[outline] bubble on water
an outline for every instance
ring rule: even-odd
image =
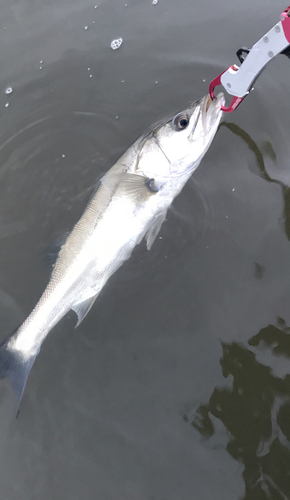
[[[152,0],[152,5],[157,5],[158,4],[158,0]]]
[[[127,5],[129,4],[125,4],[125,7],[129,6]]]
[[[203,79],[203,82],[206,82],[206,79]]]
[[[158,84],[158,81],[155,81],[155,84]]]
[[[120,117],[118,115],[114,118],[118,119]]]
[[[88,30],[88,26],[84,26],[84,29],[85,31]]]
[[[232,192],[236,191],[235,190],[235,188],[232,188]]]
[[[4,30],[6,30],[6,26],[4,26]]]
[[[62,158],[65,158],[65,154],[62,154]]]
[[[5,91],[5,93],[6,95],[11,94],[13,90],[12,87],[7,87]]]
[[[9,107],[9,103],[7,102],[5,105],[6,108]]]
[[[113,50],[116,50],[120,48],[123,42],[123,39],[121,38],[117,39],[114,39],[111,43],[111,45],[110,45]]]
[[[89,76],[91,79],[93,75],[91,74]]]
[[[90,67],[88,67],[87,70],[90,71]]]
[[[43,64],[43,60],[40,60],[40,64]]]
[[[124,83],[124,80],[121,80],[121,83]]]
[[[96,5],[94,7],[96,10],[98,6]]]
[[[41,66],[39,68],[41,71],[43,67]]]

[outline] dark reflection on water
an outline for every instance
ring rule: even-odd
[[[259,146],[248,133],[237,124],[224,121],[220,124],[220,128],[225,127],[238,136],[247,144],[250,150],[254,153],[256,160],[256,165],[258,168],[258,175],[268,182],[278,184],[282,189],[282,194],[284,203],[283,212],[283,219],[285,234],[290,241],[290,187],[284,184],[282,181],[272,178],[267,172],[265,164],[264,157],[270,157],[273,162],[276,163],[277,157],[272,144],[268,141],[264,141],[259,148]]]
[[[184,418],[188,421],[206,438],[211,438],[215,433],[215,425],[216,419],[220,420],[226,428],[228,435],[227,451],[234,459],[244,463],[243,477],[245,482],[245,500],[258,500],[271,499],[284,500],[290,496],[290,377],[288,373],[283,377],[276,376],[271,368],[259,362],[254,351],[238,342],[222,343],[222,357],[220,361],[224,378],[232,376],[232,385],[228,387],[216,387],[210,397],[208,403],[200,405],[192,419],[185,414]],[[281,318],[278,318],[277,326],[269,325],[261,330],[248,341],[249,346],[264,348],[270,347],[273,356],[279,354],[290,358],[290,329]]]
[[[270,182],[276,182],[272,179],[271,179],[266,170],[265,165],[264,158],[260,148],[249,134],[245,130],[235,123],[231,123],[226,121],[224,121],[220,124],[220,128],[224,127],[230,130],[234,134],[240,137],[246,143],[249,148],[254,154],[256,158],[256,163],[258,168],[258,172],[261,177],[266,180]],[[275,152],[272,156],[276,157]],[[268,148],[271,146],[267,144]]]

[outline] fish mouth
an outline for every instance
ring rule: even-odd
[[[202,115],[202,121],[203,129],[205,134],[210,131],[210,130],[218,120],[219,122],[222,114],[222,110],[221,108],[225,103],[225,98],[223,93],[221,91],[213,101],[209,94],[205,97],[203,102],[201,111]]]

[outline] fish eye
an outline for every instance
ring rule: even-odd
[[[176,131],[180,131],[185,129],[188,126],[189,122],[189,118],[186,114],[182,113],[180,113],[174,117],[173,120],[173,126]]]

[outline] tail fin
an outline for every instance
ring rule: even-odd
[[[17,417],[19,412],[19,408],[21,400],[27,380],[29,374],[37,354],[31,356],[27,359],[24,358],[19,354],[8,347],[9,340],[8,340],[1,345],[0,346],[0,378],[8,378],[10,382],[16,397],[15,406],[15,417]]]

